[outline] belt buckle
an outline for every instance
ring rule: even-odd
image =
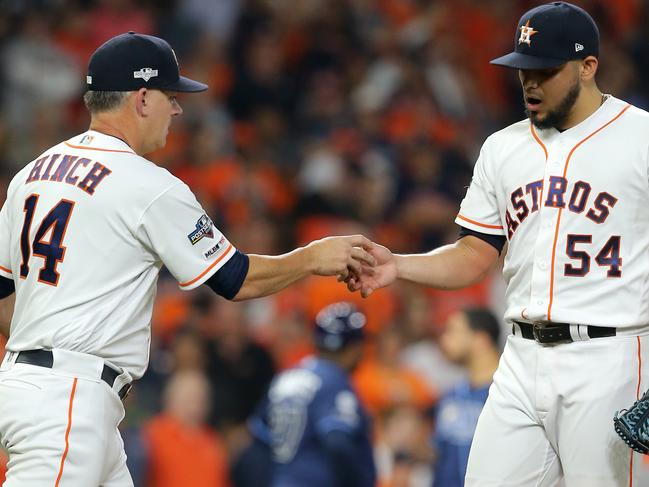
[[[543,343],[540,331],[544,328],[543,323],[544,322],[536,321],[532,323],[532,333],[535,341],[539,343]]]

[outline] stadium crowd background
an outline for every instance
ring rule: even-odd
[[[112,36],[130,30],[162,36],[173,45],[186,75],[210,84],[208,92],[179,98],[185,114],[174,123],[166,148],[150,157],[188,183],[220,229],[244,252],[279,253],[324,235],[360,232],[398,252],[422,252],[455,239],[458,231],[453,221],[484,137],[524,116],[516,73],[490,66],[487,61],[511,49],[513,29],[521,13],[539,2],[498,0],[5,0],[0,1],[0,195],[15,172],[55,142],[86,130],[89,119],[81,101],[87,59],[98,46]],[[161,276],[154,318],[150,370],[128,398],[123,433],[136,486],[241,486],[239,459],[249,440],[244,423],[275,372],[290,366],[311,352],[310,322],[322,305],[350,298],[369,316],[369,356],[354,376],[359,393],[376,420],[376,449],[382,486],[426,486],[430,481],[432,415],[436,399],[461,377],[462,371],[443,360],[436,341],[449,313],[465,306],[487,306],[500,316],[502,308],[502,282],[497,273],[481,285],[459,292],[437,292],[400,283],[363,300],[332,279],[310,279],[276,296],[247,303],[232,304],[203,290],[183,294],[168,275]],[[602,34],[599,83],[604,91],[648,109],[649,100],[649,27],[646,2],[639,0],[589,0],[576,2],[594,15]]]

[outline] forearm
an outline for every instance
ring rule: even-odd
[[[273,256],[249,254],[249,270],[243,285],[233,300],[237,301],[260,297],[272,294],[281,290],[312,273],[311,265],[306,246],[278,256]]]
[[[397,270],[397,277],[404,280],[440,289],[451,290],[469,286],[482,280],[490,271],[498,258],[498,251],[490,245],[473,237],[464,237],[456,242],[436,249],[425,254],[395,255]]]
[[[10,326],[13,314],[15,299],[15,294],[10,295],[10,296],[0,300],[0,334],[8,338],[9,334]]]

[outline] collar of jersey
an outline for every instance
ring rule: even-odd
[[[330,360],[321,357],[315,356],[310,356],[305,358],[302,363],[305,367],[313,370],[317,367],[323,369],[336,376],[341,380],[347,382],[349,379],[349,374],[340,366],[334,362]]]
[[[133,150],[126,142],[119,138],[93,130],[88,130],[88,131],[72,138],[65,142],[65,145],[77,149],[93,150],[97,151],[136,154]],[[94,137],[88,144],[81,144],[81,142],[87,136]]]

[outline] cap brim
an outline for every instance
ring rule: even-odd
[[[518,69],[545,69],[557,67],[567,62],[567,60],[561,59],[540,57],[524,54],[517,52],[513,52],[495,59],[491,60],[490,64],[508,67]]]
[[[180,76],[178,80],[174,83],[165,87],[168,91],[185,92],[199,92],[204,91],[208,89],[208,85],[200,82],[198,82],[182,76]]]

